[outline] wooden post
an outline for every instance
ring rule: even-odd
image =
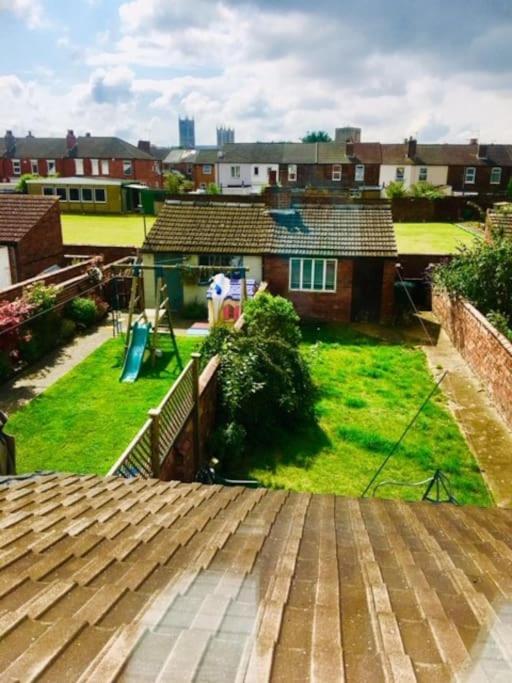
[[[200,421],[199,385],[200,363],[201,354],[197,352],[191,354],[192,361],[193,403],[193,452],[195,473],[201,464],[201,444]]]
[[[160,474],[160,410],[156,408],[148,410],[148,415],[151,420],[151,464],[152,474],[154,478],[159,478]]]

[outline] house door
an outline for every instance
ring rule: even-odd
[[[269,169],[268,172],[268,180],[270,185],[273,186],[277,185],[277,171],[274,169]]]
[[[379,259],[354,259],[354,265],[352,291],[352,313],[351,317],[353,322],[378,322],[380,317],[383,273],[383,261]]]
[[[164,269],[164,276],[167,287],[172,312],[180,311],[183,306],[184,302],[183,284],[181,271],[177,269],[175,270]],[[179,255],[161,254],[155,254],[155,266],[161,265],[169,265],[178,260]],[[157,270],[155,272],[155,281],[158,276]]]
[[[9,287],[12,283],[11,270],[10,265],[9,252],[9,248],[6,246],[0,246],[0,290]]]

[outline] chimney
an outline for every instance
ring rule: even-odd
[[[346,153],[347,157],[351,158],[354,157],[354,144],[353,142],[350,138],[346,143]]]
[[[469,140],[469,144],[472,145],[477,145],[478,143],[478,138],[470,138]]]
[[[412,159],[414,159],[416,155],[417,147],[417,140],[412,137],[410,137],[407,141],[407,158]]]
[[[77,139],[74,134],[73,130],[69,129],[66,136],[66,144],[68,156],[72,157],[76,156],[77,149]]]
[[[33,135],[31,130],[29,130],[27,136],[25,137],[29,138],[33,138],[35,136]]]
[[[7,130],[4,137],[4,141],[6,153],[6,158],[14,158],[16,154],[16,139],[13,135],[12,130]]]
[[[86,138],[90,138],[91,137],[91,133],[90,132],[86,132],[85,135]]]
[[[137,145],[138,149],[149,154],[151,154],[150,149],[150,141],[148,140],[139,140]]]
[[[485,144],[479,144],[478,147],[477,154],[477,158],[480,159],[487,159],[487,150],[488,146]]]

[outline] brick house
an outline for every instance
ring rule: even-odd
[[[23,138],[17,138],[9,130],[0,141],[0,181],[13,180],[26,173],[37,174],[41,176],[56,175],[63,177],[102,177],[135,180],[148,185],[160,187],[162,181],[159,161],[146,152],[117,137],[100,137],[87,134],[82,137],[76,137],[70,129],[65,138],[40,138],[30,134]]]
[[[63,248],[59,201],[54,197],[38,197],[27,195],[0,195],[0,286],[3,288],[15,283],[32,277],[49,267],[61,264],[63,257]]]
[[[206,190],[211,183],[218,184],[217,171],[217,165],[219,150],[217,149],[201,149],[197,151],[193,167],[193,176],[194,186],[196,190]]]
[[[257,281],[266,280],[270,292],[287,297],[293,302],[302,318],[323,321],[347,322],[359,320],[386,321],[392,317],[397,249],[389,206],[363,205],[311,206],[306,205],[280,209],[270,209],[262,203],[212,203],[183,201],[164,204],[142,248],[145,264],[154,265],[182,257],[191,265],[218,266],[221,273],[223,266],[243,266],[248,269],[248,277]],[[209,276],[183,280],[177,271],[168,271],[168,283],[174,308],[195,301],[204,301]],[[150,300],[152,287],[148,287],[146,298]]]

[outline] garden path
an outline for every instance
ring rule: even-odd
[[[95,330],[85,335],[75,337],[71,343],[57,349],[47,355],[24,372],[0,387],[0,409],[10,414],[15,412],[49,387],[88,356],[112,336],[112,325],[111,321],[106,321]]]
[[[450,371],[442,385],[443,391],[449,400],[451,408],[474,454],[483,476],[498,506],[503,507],[512,507],[512,434],[497,411],[483,386],[470,369],[462,357],[452,344],[445,332],[441,330],[436,346],[425,346],[424,349],[434,376],[438,377],[446,370]]]

